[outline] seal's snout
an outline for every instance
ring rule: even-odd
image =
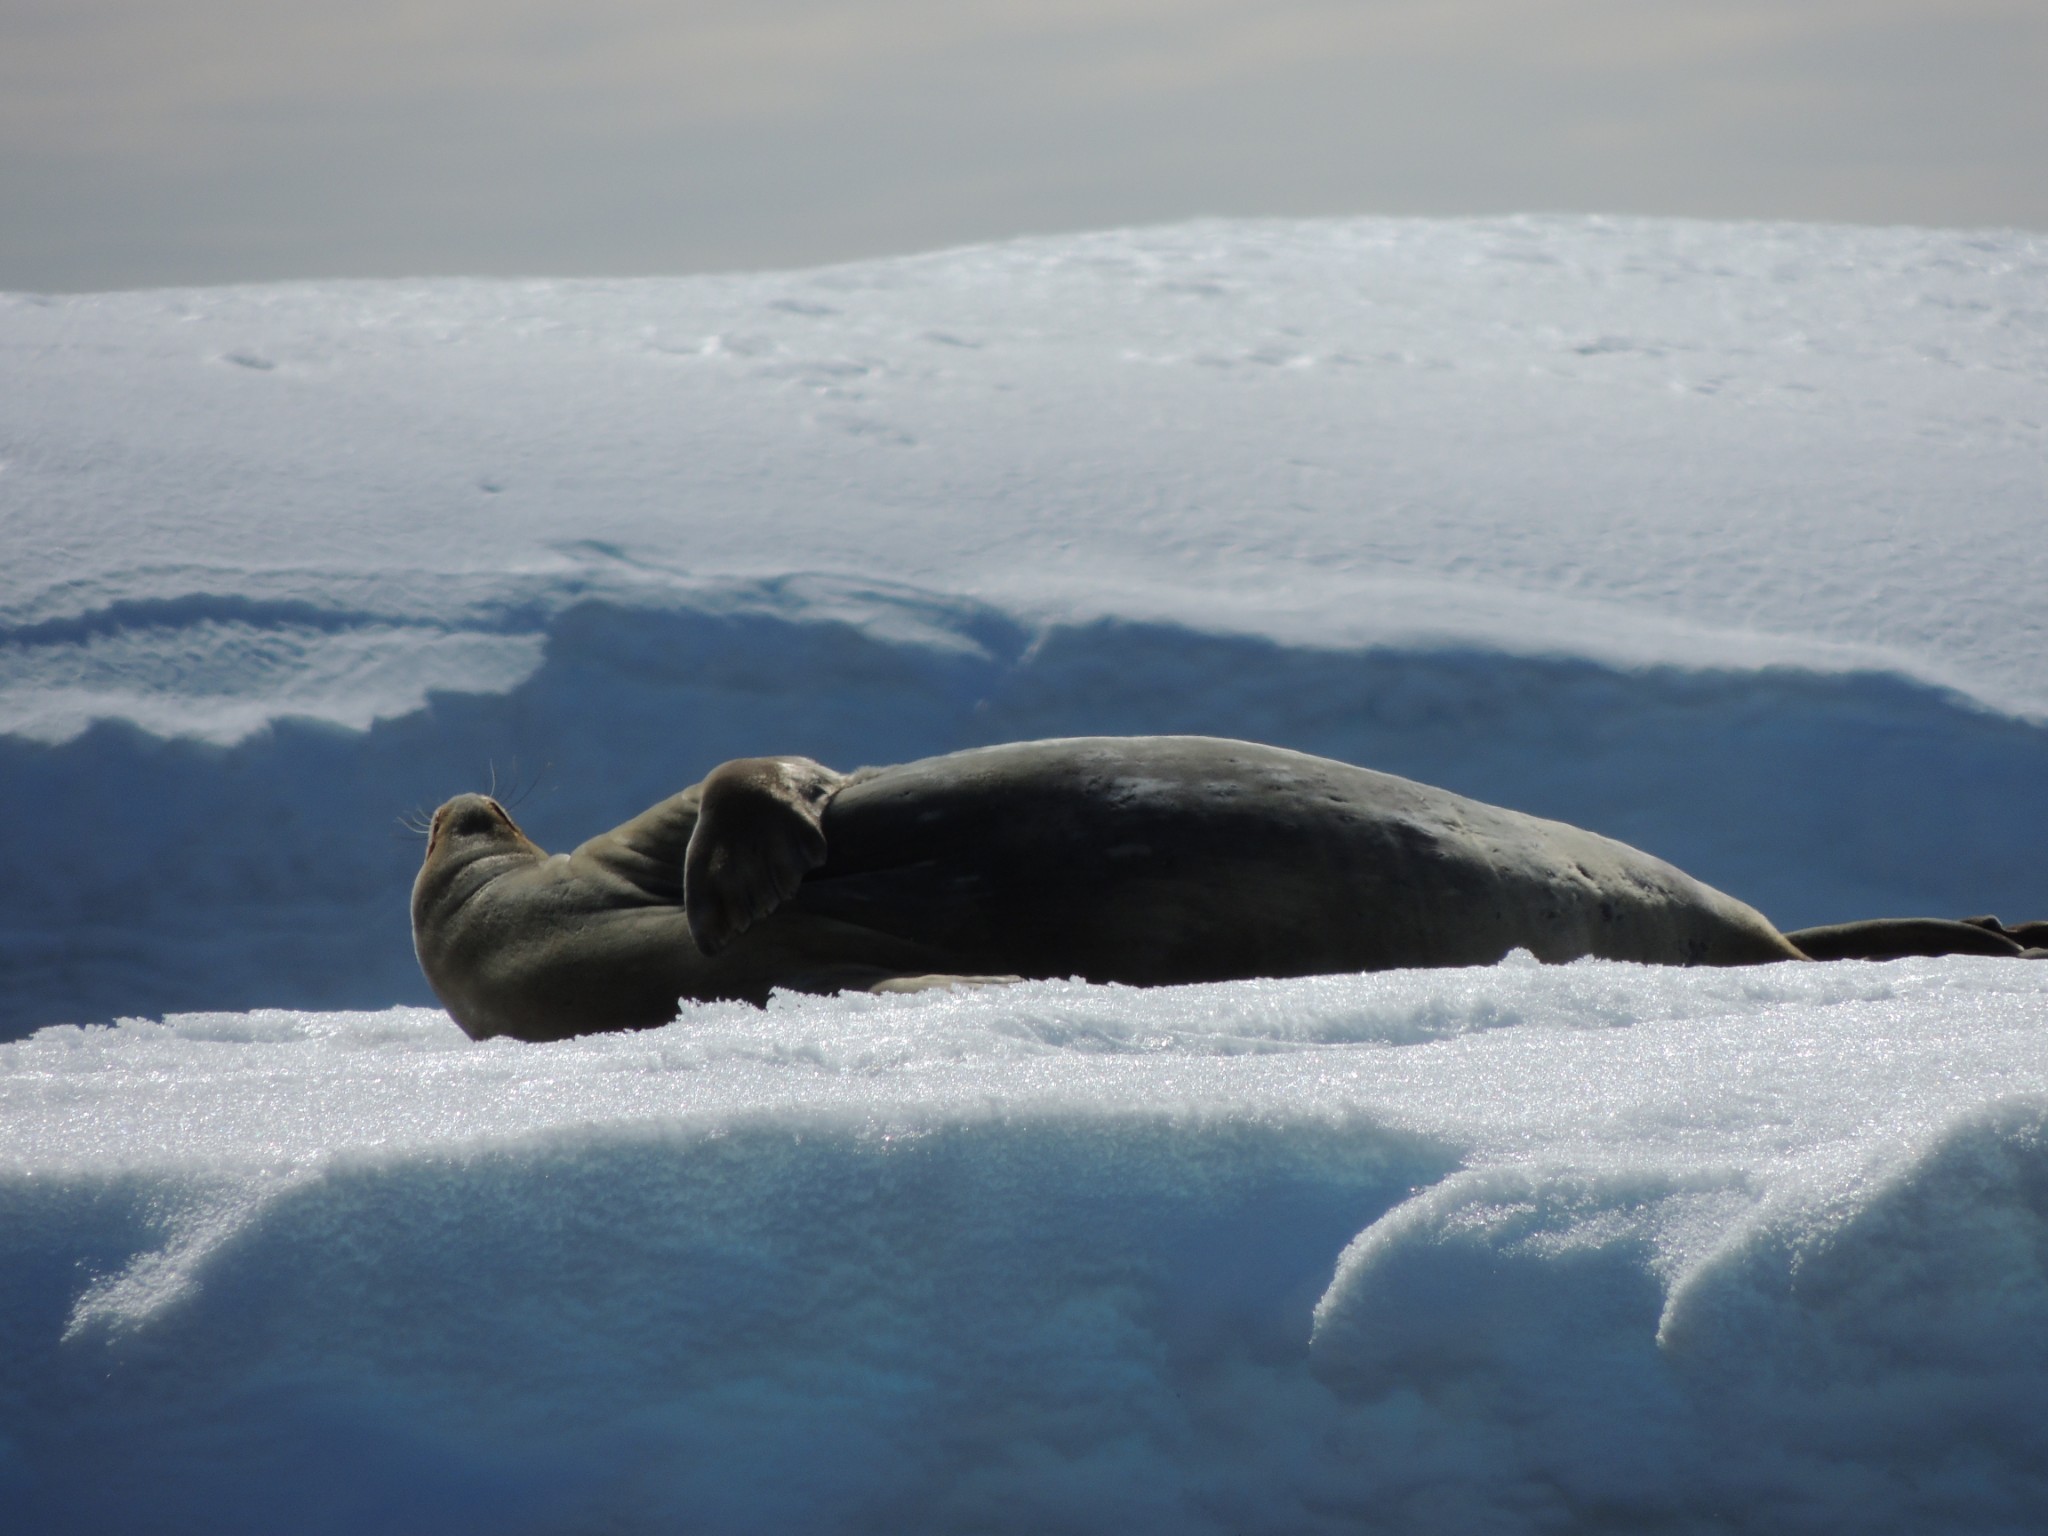
[[[509,833],[515,837],[524,837],[501,806],[491,797],[472,793],[457,796],[443,804],[436,812],[431,823],[427,853],[428,858],[447,840],[465,840],[480,837],[498,837]]]

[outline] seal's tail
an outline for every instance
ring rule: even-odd
[[[1787,933],[1784,937],[1813,960],[1865,959],[1870,960],[1961,954],[2035,958],[2048,958],[2048,921],[2026,922],[2010,928],[1991,915],[1955,920],[1928,918],[1877,919],[1814,927]]]

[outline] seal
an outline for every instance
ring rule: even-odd
[[[1270,746],[1204,737],[1069,738],[991,747],[843,775],[799,756],[742,759],[568,854],[546,854],[487,796],[459,795],[436,812],[412,901],[415,948],[429,983],[466,1032],[538,1040],[668,1022],[680,999],[765,1001],[769,991],[897,990],[961,980],[1070,977],[1143,986],[1424,966],[1490,964],[1519,946],[1552,963],[1586,956],[1677,965],[1731,965],[1806,958],[1758,912],[1644,852],[1596,834],[1360,767]]]

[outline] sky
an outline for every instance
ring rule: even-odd
[[[857,0],[0,0],[0,289],[79,290],[309,277],[642,274],[799,266],[1042,233],[1209,216],[1582,212],[2048,229],[2048,6],[2036,0]]]

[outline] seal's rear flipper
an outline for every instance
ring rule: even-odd
[[[740,759],[723,764],[704,780],[697,820],[684,856],[684,908],[690,932],[703,954],[713,955],[792,896],[808,871],[825,862],[826,848],[822,822],[823,809],[844,777],[807,758]]]
[[[2002,931],[1994,931],[1974,922],[1924,918],[1870,920],[1803,929],[1784,936],[1812,960],[1881,959],[1962,954],[2014,957],[2021,955],[2024,947]]]
[[[2023,951],[2031,955],[2040,950],[2048,948],[2048,921],[2038,920],[2008,926],[1995,916],[1965,917],[1962,922],[2000,934],[2020,945]]]

